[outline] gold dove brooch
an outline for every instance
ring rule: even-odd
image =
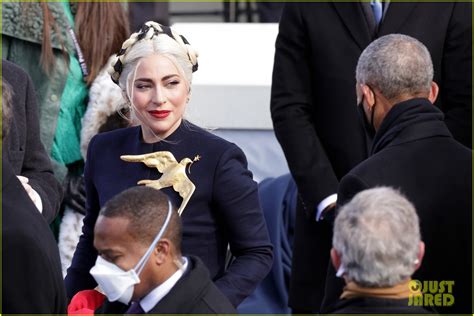
[[[162,175],[158,180],[141,180],[136,184],[149,186],[158,190],[164,188],[173,186],[173,188],[183,199],[178,211],[180,217],[195,190],[195,186],[191,181],[186,174],[186,166],[189,166],[189,172],[192,164],[200,159],[199,154],[192,160],[188,158],[184,158],[178,163],[173,154],[168,151],[159,151],[157,152],[140,155],[122,155],[120,158],[125,161],[130,162],[141,162],[151,168],[156,168]]]

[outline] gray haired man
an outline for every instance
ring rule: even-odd
[[[410,305],[413,300],[414,290],[410,288],[411,276],[420,265],[424,254],[424,244],[421,240],[418,217],[414,207],[405,197],[395,190],[387,187],[379,187],[358,193],[354,198],[341,209],[336,219],[334,227],[333,246],[331,250],[331,260],[338,273],[345,279],[346,285],[339,301],[332,312],[337,313],[428,313],[423,307]]]
[[[414,275],[416,279],[439,284],[443,282],[453,282],[452,293],[448,293],[442,288],[433,288],[432,294],[441,296],[448,294],[454,296],[454,302],[432,301],[423,304],[436,307],[437,311],[444,313],[472,313],[471,297],[472,253],[471,236],[472,224],[472,193],[471,172],[472,152],[454,139],[445,124],[443,113],[433,104],[438,94],[438,85],[433,81],[433,67],[429,52],[421,42],[407,35],[391,34],[380,38],[370,44],[361,54],[356,70],[356,89],[359,102],[358,108],[364,125],[367,131],[374,134],[373,142],[369,158],[357,166],[342,178],[338,190],[338,205],[343,205],[360,191],[379,186],[388,186],[400,189],[414,204],[420,219],[422,234],[428,250],[423,265]],[[326,283],[325,304],[326,308],[341,295],[343,282],[335,277],[336,271],[330,267]]]

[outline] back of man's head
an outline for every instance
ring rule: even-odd
[[[348,281],[352,281],[363,287],[391,287],[409,278],[417,268],[420,249],[420,236],[419,221],[414,207],[405,197],[395,190],[387,187],[381,187],[363,191],[359,193],[348,203],[341,208],[335,221],[333,240],[333,248],[341,258],[341,263],[345,270],[345,276]]]
[[[373,42],[364,50],[359,58],[356,70],[356,79],[358,84],[365,84],[380,91],[381,94],[388,100],[395,100],[401,96],[421,96],[426,97],[430,91],[431,83],[433,79],[433,66],[429,52],[425,46],[419,41],[409,36],[400,34],[391,34],[379,38]]]
[[[142,186],[138,186],[125,190],[108,201],[98,215],[110,218],[119,217],[125,218],[129,220],[127,231],[137,242],[141,243],[147,247],[151,244],[163,225],[168,213],[168,197],[160,191],[149,187]],[[181,220],[176,210],[173,209],[169,224],[162,238],[168,238],[174,246],[177,255],[181,253],[181,241],[182,227]]]

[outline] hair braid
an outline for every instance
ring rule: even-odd
[[[132,34],[122,45],[121,49],[116,56],[115,62],[113,62],[109,72],[113,81],[118,84],[120,76],[122,72],[125,58],[131,47],[141,40],[151,40],[155,36],[162,34],[165,34],[176,41],[185,51],[192,66],[192,71],[195,72],[198,68],[198,64],[197,60],[198,54],[191,46],[184,36],[178,34],[169,27],[165,26],[153,21],[148,21],[142,26],[138,32]]]

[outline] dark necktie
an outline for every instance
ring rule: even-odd
[[[132,302],[131,306],[130,307],[125,313],[126,315],[131,314],[145,314],[145,312],[140,305],[139,302]]]

